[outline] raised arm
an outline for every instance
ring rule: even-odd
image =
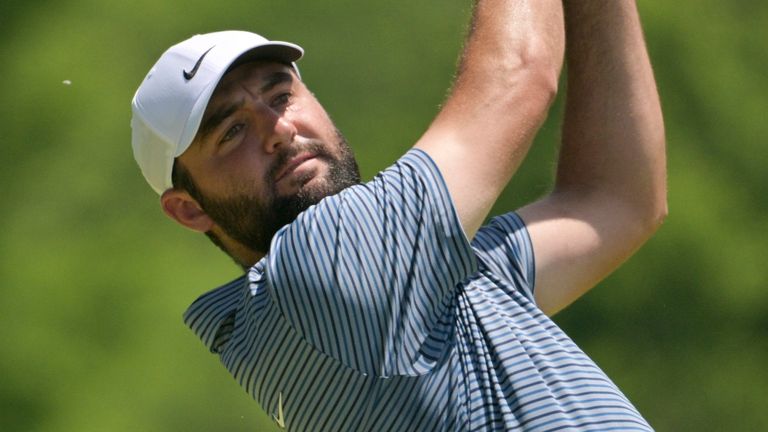
[[[554,314],[593,286],[627,259],[656,229],[666,215],[666,171],[664,127],[658,96],[634,0],[564,0],[566,29],[567,97],[562,143],[554,192],[546,198],[522,209],[520,213],[527,223],[533,242],[537,273],[535,295],[538,305],[547,313]]]
[[[525,156],[535,134],[546,117],[548,109],[556,93],[564,47],[562,0],[477,0],[472,23],[453,89],[442,110],[416,146],[426,151],[435,161],[442,172],[468,238],[472,238],[501,192]]]

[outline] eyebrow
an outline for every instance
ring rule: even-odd
[[[280,84],[293,81],[293,75],[290,73],[282,71],[278,71],[269,75],[265,78],[265,82],[260,89],[261,93],[267,92],[271,90],[276,86]]]
[[[212,113],[208,119],[204,120],[198,132],[199,139],[205,139],[213,131],[227,118],[237,111],[241,107],[244,105],[244,101],[240,99],[240,101],[222,106]]]
[[[217,128],[220,124],[244,105],[244,101],[241,100],[237,102],[223,105],[214,111],[208,118],[204,120],[199,129],[198,133],[199,139],[204,139]],[[287,72],[282,71],[278,71],[267,76],[259,89],[260,93],[264,93],[268,92],[278,85],[288,82],[293,82],[293,75]]]

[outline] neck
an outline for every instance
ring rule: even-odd
[[[245,249],[239,253],[230,253],[230,255],[241,268],[245,271],[249,269],[259,261],[266,254],[256,252],[249,249]]]
[[[246,271],[266,255],[264,252],[256,251],[233,239],[226,234],[217,227],[212,230],[213,241],[226,253],[234,260],[236,264]]]

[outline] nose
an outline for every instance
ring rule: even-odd
[[[271,128],[271,132],[264,141],[264,150],[268,153],[272,153],[276,151],[280,145],[290,145],[294,140],[297,133],[297,128],[293,121],[283,113],[274,112],[273,122],[274,122]]]

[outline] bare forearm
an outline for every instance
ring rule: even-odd
[[[470,33],[465,46],[454,86],[441,112],[417,145],[432,155],[443,173],[467,234],[471,237],[482,222],[501,191],[523,159],[536,132],[545,118],[550,104],[556,92],[564,48],[562,0],[479,0],[476,4]]]
[[[566,54],[568,69],[568,86],[563,138],[555,192],[572,192],[605,195],[615,198],[630,211],[652,221],[663,216],[666,210],[666,172],[664,128],[660,105],[653,74],[643,38],[639,17],[634,0],[564,0],[566,28]]]

